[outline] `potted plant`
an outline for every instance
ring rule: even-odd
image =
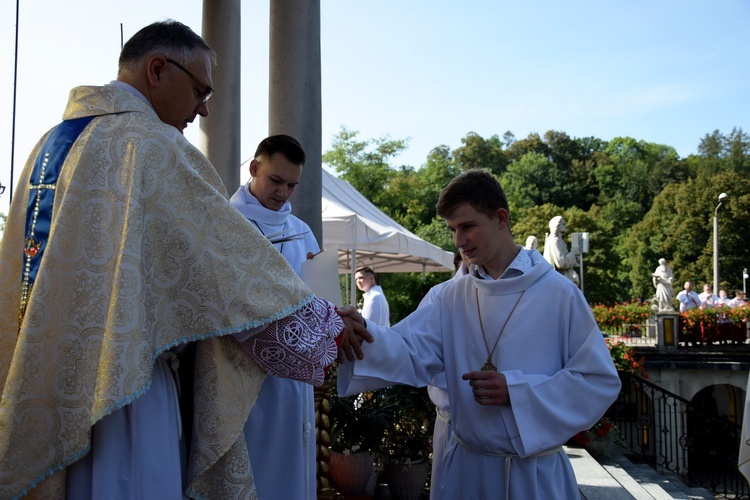
[[[429,457],[432,450],[432,439],[435,415],[434,404],[430,401],[426,388],[416,388],[408,386],[397,385],[379,391],[384,407],[391,411],[393,424],[385,430],[377,457],[383,465],[383,477],[393,498],[400,500],[420,499],[426,485],[429,473]]]
[[[381,401],[377,392],[366,392],[355,396],[341,397],[334,390],[330,397],[331,411],[331,437],[330,476],[334,486],[339,493],[354,495],[364,494],[369,481],[373,474],[375,455],[379,450],[386,428],[393,424],[392,413]]]
[[[582,446],[588,451],[593,458],[600,459],[607,456],[613,442],[622,443],[623,439],[617,427],[606,417],[602,417],[591,429],[580,432],[574,436],[572,440],[575,445]]]

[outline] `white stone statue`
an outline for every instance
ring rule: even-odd
[[[525,245],[525,249],[529,250],[532,249],[538,249],[538,240],[536,236],[535,235],[531,235],[527,237]]]
[[[673,298],[673,283],[674,279],[672,270],[667,264],[666,258],[660,258],[658,266],[652,275],[652,280],[656,290],[655,299],[658,307],[658,311],[674,311]]]
[[[545,236],[544,258],[560,272],[579,287],[579,278],[575,268],[578,264],[576,256],[572,251],[568,251],[568,247],[562,237],[567,228],[564,218],[561,216],[555,216],[549,222],[550,233]]]

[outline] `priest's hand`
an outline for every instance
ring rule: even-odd
[[[341,333],[341,341],[338,354],[338,362],[343,363],[345,358],[351,362],[355,359],[364,359],[364,355],[361,344],[365,341],[372,343],[374,339],[372,335],[368,332],[364,326],[345,314],[340,314],[345,326]]]
[[[510,401],[506,378],[504,374],[493,370],[487,371],[478,371],[466,373],[462,377],[463,380],[468,380],[471,387],[476,402],[481,405],[508,405]]]
[[[353,306],[349,305],[339,308],[337,306],[336,310],[341,317],[348,317],[355,321],[364,327],[366,327],[366,323],[361,313]]]

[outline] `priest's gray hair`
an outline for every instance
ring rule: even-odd
[[[135,71],[137,67],[153,54],[160,53],[185,65],[189,64],[196,58],[199,49],[208,54],[211,63],[215,66],[217,62],[217,56],[211,47],[189,27],[175,20],[168,19],[144,27],[126,42],[120,54],[118,66],[118,72],[127,71]]]

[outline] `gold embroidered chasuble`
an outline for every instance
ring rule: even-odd
[[[30,171],[46,136],[37,144],[19,180],[17,196],[13,200],[0,250],[0,471],[0,497],[5,498],[29,492],[53,498],[64,496],[64,467],[88,453],[91,426],[106,415],[126,405],[147,391],[156,356],[171,348],[197,339],[194,429],[188,472],[191,496],[219,498],[253,498],[254,486],[242,428],[266,375],[229,335],[287,316],[309,302],[313,295],[268,241],[228,202],[226,190],[212,165],[175,128],[162,123],[149,105],[128,91],[106,86],[73,88],[63,119],[96,116],[74,143],[64,163],[56,186],[49,239],[29,298],[23,322],[19,325],[19,303],[24,263],[24,239]]]

